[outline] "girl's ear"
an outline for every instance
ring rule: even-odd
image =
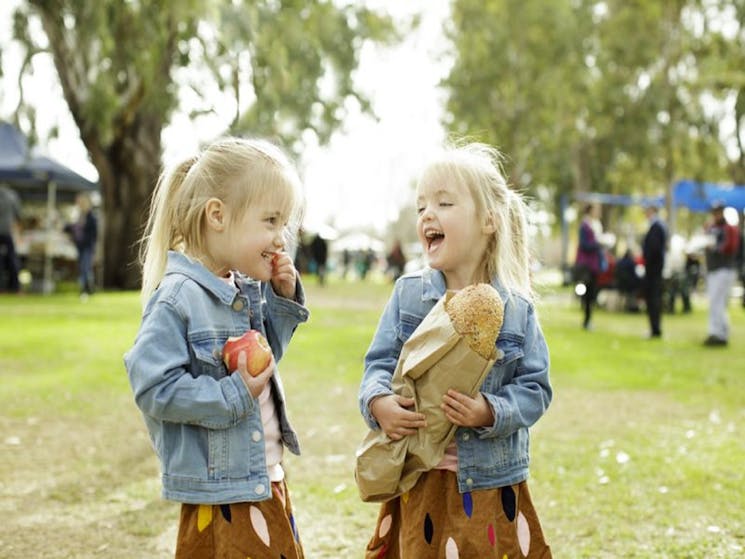
[[[216,231],[221,232],[225,230],[227,218],[224,205],[222,201],[216,198],[210,198],[205,205],[206,225]]]
[[[495,220],[493,215],[490,211],[486,216],[484,220],[484,224],[482,228],[482,232],[487,235],[494,234],[496,230]]]

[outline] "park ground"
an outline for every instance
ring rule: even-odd
[[[647,341],[645,316],[600,310],[595,316],[593,332],[582,331],[578,303],[565,287],[546,289],[538,309],[551,351],[555,398],[548,412],[532,430],[531,489],[555,558],[731,558],[745,556],[745,310],[732,301],[733,343],[727,348],[703,348],[707,318],[704,298],[698,296],[693,313],[663,316],[664,339]],[[128,385],[121,357],[133,341],[139,322],[139,299],[136,293],[99,293],[83,304],[74,293],[46,296],[0,296],[0,514],[0,559],[58,558],[157,559],[172,557],[179,507],[161,500],[157,463]],[[288,456],[286,466],[307,558],[358,559],[375,523],[376,505],[360,503],[353,478],[354,450],[366,431],[355,403],[362,359],[390,290],[390,283],[333,281],[321,288],[309,277],[306,288],[312,319],[300,328],[280,366],[288,397],[290,414],[303,444],[303,456]]]

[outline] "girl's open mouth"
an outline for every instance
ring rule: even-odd
[[[431,229],[426,231],[425,232],[425,239],[427,243],[427,252],[432,252],[436,250],[442,243],[444,239],[444,234],[440,231]]]

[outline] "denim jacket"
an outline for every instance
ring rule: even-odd
[[[295,302],[276,295],[270,286],[236,274],[236,288],[224,282],[200,264],[179,253],[169,252],[165,276],[144,310],[141,326],[133,346],[124,358],[135,401],[142,413],[161,466],[164,498],[184,503],[213,504],[264,500],[271,498],[271,487],[266,466],[263,429],[258,399],[253,398],[238,374],[229,374],[220,356],[227,337],[240,335],[252,328],[264,333],[278,363],[297,325],[307,320],[309,313],[303,305],[304,295],[299,282]],[[293,453],[300,454],[297,437],[287,418],[284,393],[279,373],[275,372],[271,379],[283,443]]]
[[[517,294],[510,296],[495,280],[492,284],[500,294],[505,304],[503,324],[497,340],[500,356],[483,382],[480,390],[492,408],[495,422],[490,426],[475,428],[458,427],[455,434],[458,458],[458,485],[461,492],[512,485],[527,479],[529,462],[529,428],[543,415],[551,401],[552,391],[549,379],[549,352],[532,304]],[[446,291],[445,279],[441,272],[428,268],[400,277],[381,317],[376,333],[365,357],[365,370],[359,392],[360,411],[371,429],[380,429],[370,410],[370,403],[375,397],[392,393],[391,381],[403,344]]]

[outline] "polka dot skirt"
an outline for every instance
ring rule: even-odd
[[[304,555],[285,482],[272,483],[272,499],[264,501],[217,505],[200,505],[182,504],[175,559],[204,559],[208,558],[235,559],[303,559]]]
[[[533,506],[526,482],[496,489],[459,493],[455,473],[445,470],[433,470],[423,475],[411,491],[382,505],[375,532],[367,547],[365,559],[471,559],[547,559],[552,557],[543,535],[539,520]]]

